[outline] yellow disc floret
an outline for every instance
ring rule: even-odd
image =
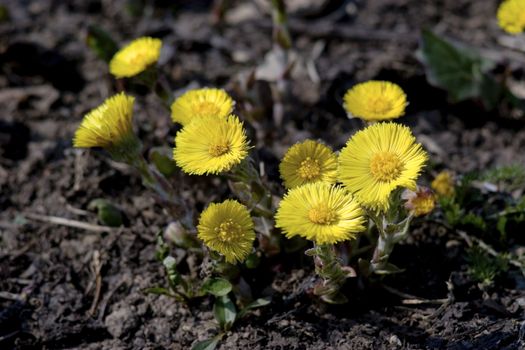
[[[254,239],[255,239],[254,225],[247,208],[243,205],[233,200],[227,200],[221,203],[214,203],[208,206],[203,212],[200,217],[197,229],[199,238],[212,250],[224,255],[226,261],[231,263],[242,262],[251,251]]]
[[[188,125],[191,121],[210,116],[218,118],[225,118],[233,111],[234,103],[233,99],[223,89],[207,88],[202,88],[188,91],[176,99],[174,103],[171,106],[171,114],[173,121],[181,124],[184,126]]]
[[[383,120],[394,119],[404,115],[407,102],[406,96],[402,89],[397,85],[393,83],[385,81],[370,81],[358,84],[348,90],[344,96],[344,107],[350,117],[356,117],[368,121],[379,121]]]
[[[378,181],[383,182],[387,182],[392,181],[398,178],[401,173],[403,169],[403,165],[400,159],[396,154],[392,152],[387,151],[385,152],[380,152],[372,156],[370,162],[370,170],[373,177]]]
[[[236,116],[232,115],[221,119],[211,116],[201,118],[191,123],[176,134],[175,142],[174,157],[176,162],[186,173],[198,175],[211,174],[218,174],[231,169],[242,161],[248,154],[249,148],[243,125]]]
[[[149,37],[142,37],[132,41],[132,42],[120,50],[114,55],[109,64],[110,73],[118,78],[131,77],[139,74],[158,61],[162,44],[162,40]]]
[[[311,140],[307,140],[293,145],[286,153],[280,164],[280,173],[286,187],[291,188],[308,183],[318,182],[335,183],[337,179],[337,158],[333,151],[328,147],[318,142]]]
[[[499,7],[497,13],[498,24],[502,29],[511,34],[517,34],[522,33],[525,29],[525,0],[505,0]]]
[[[389,207],[389,198],[392,191],[399,187],[415,189],[415,182],[427,159],[427,154],[416,141],[409,128],[395,123],[376,123],[356,133],[341,151],[339,157],[339,180],[356,196],[360,203],[372,209],[385,210]]]
[[[287,237],[292,237],[298,235],[320,244],[333,244],[341,241],[353,239],[360,232],[364,229],[364,214],[357,201],[347,191],[340,187],[321,182],[316,182],[292,188],[285,196],[281,202],[276,214],[276,227],[280,227]]]

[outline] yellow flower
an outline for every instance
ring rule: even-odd
[[[193,120],[207,116],[213,116],[219,118],[226,118],[233,110],[234,104],[235,104],[231,97],[223,89],[207,88],[202,88],[188,91],[178,98],[175,101],[171,106],[171,113],[173,121],[181,124],[184,126],[188,125]]]
[[[497,13],[497,17],[499,25],[502,29],[511,34],[519,34],[525,30],[525,0],[505,0],[499,7]]]
[[[404,115],[407,102],[406,96],[402,89],[397,85],[393,83],[385,81],[370,81],[358,84],[348,90],[344,96],[344,107],[350,117],[356,117],[368,121],[377,121],[394,119]]]
[[[176,134],[175,142],[174,157],[176,162],[186,173],[199,175],[208,174],[217,174],[229,170],[234,166],[238,164],[247,156],[249,148],[243,125],[236,116],[231,115],[223,119],[219,119],[215,117],[204,117],[191,123]]]
[[[425,187],[420,187],[418,186],[415,192],[411,190],[405,190],[402,195],[402,199],[406,200],[405,204],[405,208],[414,216],[422,216],[430,213],[434,209],[436,201],[435,195],[429,188]]]
[[[439,173],[432,182],[431,185],[432,189],[440,196],[445,197],[451,197],[454,195],[455,191],[454,183],[454,179],[452,175],[449,171],[445,170]]]
[[[255,238],[254,225],[247,208],[243,205],[233,200],[227,200],[221,203],[212,203],[202,212],[197,229],[199,238],[212,250],[224,255],[228,263],[243,262],[252,249],[253,242]]]
[[[143,72],[147,68],[158,61],[162,44],[162,40],[149,37],[142,37],[132,41],[132,42],[120,50],[114,55],[109,64],[109,69],[111,74],[118,78],[131,77]]]
[[[372,209],[384,210],[388,209],[390,193],[399,186],[411,189],[416,189],[416,180],[427,159],[427,154],[416,141],[409,128],[395,123],[376,123],[356,133],[347,143],[340,153],[339,160],[339,179],[356,197],[363,205]]]
[[[320,181],[332,184],[337,181],[337,158],[334,152],[328,147],[318,142],[311,140],[298,143],[289,148],[279,166],[281,176],[284,181],[285,187],[292,188],[308,183],[316,182]]]
[[[106,99],[103,104],[88,113],[83,119],[75,134],[73,142],[74,147],[81,148],[101,147],[111,152],[128,152],[132,153],[138,147],[140,147],[140,143],[133,132],[132,122],[134,97],[120,93],[110,98]]]
[[[355,238],[356,234],[364,229],[364,214],[357,201],[344,189],[340,187],[321,182],[316,182],[293,188],[285,196],[281,202],[276,214],[276,227],[281,228],[287,237],[292,237],[298,235],[310,240],[314,241],[318,244],[333,244],[338,242]]]

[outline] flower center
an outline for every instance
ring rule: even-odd
[[[391,110],[392,106],[391,101],[382,97],[376,97],[378,98],[373,98],[368,101],[368,106],[370,110],[371,111],[375,113],[382,114],[386,113]]]
[[[397,179],[400,175],[403,169],[403,165],[401,161],[397,155],[393,153],[389,152],[381,152],[373,156],[370,162],[370,170],[374,178],[379,181],[384,182],[389,182]]]
[[[220,111],[216,104],[206,101],[202,101],[194,106],[194,112],[200,116],[214,116],[220,114]]]
[[[214,144],[210,145],[209,150],[209,154],[214,157],[218,157],[223,155],[229,152],[230,151],[230,147],[227,143],[224,143],[220,144]]]
[[[310,181],[319,177],[321,170],[318,159],[312,159],[311,157],[307,157],[306,159],[302,161],[298,170],[298,174],[301,179]]]
[[[218,238],[221,242],[230,242],[239,239],[242,235],[242,229],[240,224],[234,222],[232,219],[227,219],[226,221],[222,222],[219,226],[214,229],[217,234]]]
[[[337,221],[337,215],[334,210],[330,208],[325,205],[321,205],[310,209],[308,213],[308,216],[311,222],[321,225],[330,225]]]

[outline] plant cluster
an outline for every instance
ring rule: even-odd
[[[376,279],[381,275],[402,272],[388,260],[395,246],[407,236],[414,218],[427,215],[438,205],[442,210],[433,216],[455,229],[473,226],[484,233],[494,226],[504,238],[507,226],[525,222],[525,200],[506,196],[496,212],[492,205],[478,205],[488,197],[476,184],[491,181],[499,188],[506,185],[510,192],[525,184],[525,172],[520,168],[507,168],[457,178],[449,171],[439,173],[431,183],[432,190],[417,183],[429,157],[408,127],[394,121],[405,113],[409,100],[402,88],[393,82],[372,80],[355,85],[344,94],[343,105],[349,117],[362,120],[363,128],[352,135],[342,149],[335,151],[322,140],[303,140],[289,147],[279,163],[283,188],[269,185],[251,154],[253,147],[248,135],[249,121],[236,114],[235,101],[225,90],[218,88],[194,88],[174,99],[158,80],[159,72],[156,66],[163,45],[159,39],[143,37],[104,57],[109,60],[109,71],[113,76],[146,86],[159,96],[167,106],[173,122],[179,125],[171,157],[155,153],[147,161],[141,141],[132,127],[134,97],[124,91],[109,98],[85,116],[74,137],[74,146],[81,148],[104,148],[114,160],[133,166],[142,177],[144,185],[153,191],[175,221],[167,230],[175,244],[199,256],[200,270],[186,275],[179,271],[178,265],[163,237],[159,234],[158,257],[166,270],[167,286],[150,288],[149,292],[168,295],[185,302],[211,295],[215,297],[214,313],[220,327],[218,336],[198,344],[197,348],[211,348],[249,310],[269,303],[269,299],[251,299],[242,293],[242,273],[257,266],[263,258],[278,255],[286,241],[298,240],[298,247],[312,258],[318,280],[311,290],[325,302],[339,304],[349,300],[344,287],[348,278]],[[185,202],[180,189],[170,181],[170,175],[179,169],[189,176],[198,175],[217,177],[228,184],[231,194],[221,202],[210,203],[197,216]],[[429,32],[425,32],[421,58],[427,63],[430,79],[437,85],[446,87],[456,83],[446,80],[435,52],[445,52],[466,57],[462,63],[480,70],[478,78],[490,80],[482,60],[458,49]],[[490,284],[501,270],[505,270],[510,258],[504,254],[488,257],[478,244],[471,248],[468,258],[472,277],[484,285]],[[523,16],[516,18],[514,13],[524,2],[507,0],[497,13],[502,28],[513,33],[524,30]],[[276,1],[274,16],[278,23],[274,35],[281,50],[289,48],[290,40],[280,3]],[[483,95],[474,81],[462,81],[463,90],[457,90],[456,99]],[[347,256],[344,260],[339,253],[343,247]]]

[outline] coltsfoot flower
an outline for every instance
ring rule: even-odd
[[[286,188],[292,188],[309,183],[318,182],[320,181],[332,184],[337,181],[337,158],[334,152],[328,147],[318,142],[311,140],[307,140],[296,144],[289,148],[279,166],[280,173]]]
[[[73,141],[74,147],[79,148],[101,147],[107,150],[111,153],[116,153],[123,154],[127,152],[133,153],[141,145],[133,132],[132,122],[134,98],[123,93],[120,93],[105,100],[103,104],[89,112],[83,119],[75,134]]]
[[[426,215],[430,213],[435,207],[436,199],[434,194],[429,188],[425,187],[419,187],[419,185],[415,191],[409,190],[405,190],[402,195],[402,199],[406,200],[405,207],[412,215],[416,217]]]
[[[177,122],[185,126],[189,124],[193,120],[208,116],[213,116],[217,118],[226,118],[233,110],[235,103],[228,93],[222,89],[210,88],[203,88],[188,91],[176,99],[175,101],[171,106],[171,115],[174,122]]]
[[[407,102],[406,96],[401,87],[393,83],[385,81],[368,81],[356,85],[347,91],[344,97],[344,107],[347,112],[349,117],[355,117],[372,122],[384,120],[394,119],[404,115]]]
[[[432,189],[440,196],[445,197],[451,197],[455,194],[454,180],[453,175],[449,171],[445,170],[439,173],[434,179],[431,184]]]
[[[158,61],[160,54],[162,43],[163,42],[159,39],[148,37],[142,37],[134,40],[115,54],[109,64],[109,69],[111,74],[118,78],[132,77],[146,70],[150,66],[154,64]]]
[[[243,125],[235,115],[231,115],[223,119],[219,119],[214,116],[203,117],[191,123],[178,132],[175,139],[174,158],[178,166],[182,168],[184,172],[194,175],[217,174],[227,171],[231,169],[242,161],[248,154],[248,143]]]
[[[241,262],[250,254],[255,238],[254,225],[248,210],[245,206],[234,200],[227,200],[221,203],[212,203],[202,212],[197,229],[199,238],[212,250],[224,255],[226,261],[230,263]]]
[[[427,159],[427,154],[418,143],[408,127],[393,123],[376,123],[358,132],[350,138],[345,147],[341,151],[339,157],[339,179],[349,191],[353,193],[361,204],[372,209],[383,211],[389,208],[389,198],[392,191],[398,187],[402,187],[414,190],[416,186],[416,180]]]
[[[525,0],[505,0],[499,7],[497,13],[497,17],[499,26],[505,31],[511,34],[517,34],[522,33],[525,29]]]
[[[358,232],[364,231],[364,214],[357,201],[344,188],[321,182],[317,182],[293,188],[287,193],[281,202],[276,214],[276,227],[281,228],[286,237],[292,237],[298,235],[313,241],[318,245],[335,243],[355,238]]]

